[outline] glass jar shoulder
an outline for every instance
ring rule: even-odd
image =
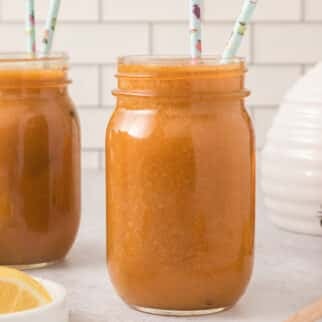
[[[79,126],[78,116],[74,105],[67,92],[42,94],[37,92],[24,94],[23,93],[8,95],[8,93],[5,95],[0,97],[0,114],[1,118],[0,123],[0,127],[3,126],[7,127],[9,124],[13,126],[24,126],[24,124],[31,122],[36,119],[40,122],[49,125],[53,123],[57,123],[56,131],[62,130],[70,123],[75,123]]]
[[[210,134],[217,131],[224,132],[230,132],[234,131],[252,138],[254,134],[250,113],[243,104],[243,102],[218,102],[214,104],[206,103],[192,104],[178,108],[178,106],[172,105],[160,108],[152,108],[132,109],[119,106],[114,111],[107,128],[107,140],[111,139],[111,135],[120,134],[126,134],[127,138],[138,139],[150,139],[155,136],[162,136],[168,139],[183,136],[189,136],[201,134],[203,132]]]

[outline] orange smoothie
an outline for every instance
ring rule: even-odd
[[[110,277],[119,294],[125,302],[137,309],[152,313],[182,315],[212,313],[231,307],[244,293],[252,272],[254,252],[255,189],[255,148],[252,124],[244,105],[244,98],[249,94],[244,87],[245,64],[236,58],[227,64],[220,64],[215,58],[196,62],[182,58],[125,57],[120,59],[117,72],[118,88],[113,92],[117,97],[117,105],[107,129],[106,142],[107,220],[107,258]]]
[[[31,267],[40,266],[63,259],[73,243],[79,226],[80,210],[80,145],[79,124],[75,109],[67,91],[68,77],[63,57],[35,60],[24,58],[0,59],[0,265],[11,265],[23,267]]]

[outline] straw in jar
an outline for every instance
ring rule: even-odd
[[[57,20],[58,15],[61,2],[61,0],[51,0],[50,3],[50,7],[48,15],[46,22],[46,25],[42,41],[42,54],[44,55],[48,55],[52,47],[54,34],[56,26]]]
[[[189,7],[190,13],[190,48],[191,58],[195,59],[201,57],[202,51],[201,29],[201,0],[189,0],[190,8]]]
[[[223,62],[227,61],[235,56],[241,44],[241,42],[246,31],[248,25],[250,21],[255,10],[257,4],[257,0],[245,0],[242,10],[236,22],[231,36],[227,44],[222,56]]]
[[[25,21],[27,36],[27,50],[30,54],[35,55],[36,53],[36,38],[35,17],[35,9],[34,0],[25,0],[26,8],[26,14]]]

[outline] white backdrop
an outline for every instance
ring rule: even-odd
[[[110,92],[114,85],[114,64],[117,56],[127,54],[188,54],[187,0],[63,0],[54,48],[67,51],[71,55],[72,61],[71,75],[74,82],[71,89],[81,119],[83,140],[83,168],[100,168],[104,166],[104,137],[105,127],[114,103]],[[254,92],[248,102],[255,124],[257,135],[257,146],[259,151],[263,145],[265,135],[284,92],[300,75],[322,57],[322,0],[259,0],[258,9],[243,44],[240,54],[248,57],[249,63],[248,87]],[[242,4],[242,0],[204,0],[204,47],[206,55],[221,52],[232,29],[232,24]],[[0,51],[20,51],[25,49],[24,18],[24,0],[0,0]],[[38,31],[41,31],[49,0],[36,0],[37,18],[39,22]]]

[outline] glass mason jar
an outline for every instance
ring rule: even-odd
[[[80,217],[80,134],[78,117],[68,93],[67,86],[70,82],[68,78],[68,59],[63,53],[44,58],[32,58],[18,54],[0,55],[0,265],[11,265],[22,268],[40,267],[63,259],[71,247],[77,234]]]
[[[192,62],[189,58],[145,57],[126,57],[120,59],[118,65],[118,88],[114,92],[117,98],[117,105],[107,129],[106,145],[107,197],[107,258],[110,275],[113,283],[123,300],[136,309],[151,313],[173,315],[207,314],[220,311],[232,306],[244,292],[251,276],[254,252],[255,180],[255,157],[254,134],[250,118],[244,106],[244,98],[250,93],[244,89],[245,64],[242,60],[234,59],[223,65],[215,57]]]

